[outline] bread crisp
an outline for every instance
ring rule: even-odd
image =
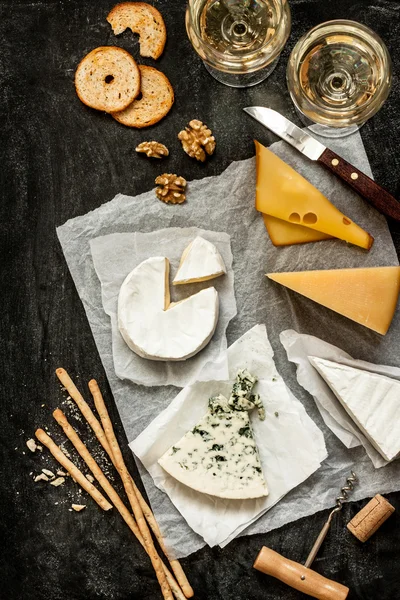
[[[168,113],[172,106],[174,101],[174,94],[172,86],[166,76],[158,70],[152,67],[141,65],[139,66],[141,77],[141,98],[133,101],[126,109],[118,112],[113,112],[112,115],[117,121],[127,126],[139,128],[147,127],[156,123],[162,119]]]
[[[106,46],[96,48],[83,58],[76,69],[75,78],[75,86],[78,96],[83,103],[95,109],[107,112],[119,111],[129,106],[140,92],[140,72],[137,64],[131,55],[120,47]]]
[[[163,51],[166,40],[166,29],[164,21],[159,11],[149,4],[142,2],[123,2],[115,6],[110,12],[107,17],[107,21],[111,24],[114,34],[119,35],[128,28],[139,35],[140,55],[146,57],[150,57],[156,59],[160,57]]]

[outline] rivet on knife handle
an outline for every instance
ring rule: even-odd
[[[366,175],[328,148],[326,148],[317,161],[321,163],[342,179],[376,208],[396,221],[400,221],[400,203],[392,195]]]

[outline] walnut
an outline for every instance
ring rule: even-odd
[[[153,141],[143,142],[139,144],[136,148],[136,152],[141,153],[145,153],[149,157],[156,158],[160,159],[169,155],[169,151],[167,147],[159,142]]]
[[[181,142],[184,150],[189,156],[203,162],[206,160],[207,155],[212,155],[215,149],[216,143],[211,131],[205,124],[198,120],[191,120],[188,126],[178,134],[178,138]]]
[[[165,174],[158,176],[155,181],[158,186],[155,192],[157,197],[164,202],[168,203],[177,204],[183,203],[186,199],[185,190],[187,183],[183,177],[179,177],[175,174],[169,174],[165,173]]]

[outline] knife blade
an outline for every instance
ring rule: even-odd
[[[294,147],[308,158],[323,165],[345,182],[375,207],[379,211],[393,219],[400,222],[400,203],[388,192],[378,184],[347,161],[314,138],[306,131],[300,128],[278,112],[266,107],[254,106],[243,108],[245,112]]]

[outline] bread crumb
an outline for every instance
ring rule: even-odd
[[[58,475],[62,477],[65,477],[69,475],[69,474],[63,471],[63,470],[59,470],[55,473]]]
[[[42,473],[38,475],[34,478],[35,483],[36,482],[41,481],[41,480],[45,481],[49,481],[49,478],[43,473]]]
[[[30,451],[34,453],[36,451],[37,447],[37,445],[34,439],[29,439],[28,441],[27,439],[26,445]]]
[[[61,485],[65,482],[65,478],[63,477],[59,477],[52,481],[51,480],[50,484],[56,487],[60,486]]]
[[[85,475],[87,479],[90,483],[93,483],[95,481],[93,476],[91,474],[87,474]]]
[[[54,473],[51,471],[47,469],[44,468],[43,467],[42,472],[50,478],[54,479],[55,477]]]
[[[71,504],[72,508],[72,509],[76,511],[76,512],[80,512],[81,511],[85,508],[86,508],[86,505]]]

